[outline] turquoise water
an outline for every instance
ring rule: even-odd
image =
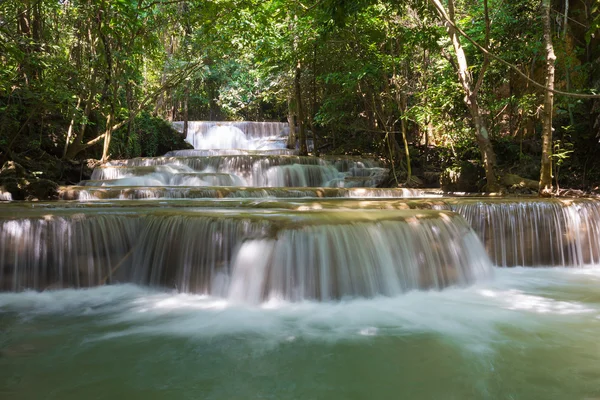
[[[411,399],[600,399],[600,269],[497,269],[493,280],[467,288],[456,288],[438,292],[414,292],[394,298],[356,299],[326,303],[287,303],[274,300],[256,307],[229,303],[223,299],[161,291],[130,285],[107,286],[92,289],[0,294],[0,399]]]

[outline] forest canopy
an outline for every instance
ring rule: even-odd
[[[221,120],[289,121],[301,153],[308,153],[307,140],[313,141],[315,154],[367,154],[387,160],[393,172],[389,184],[413,186],[446,185],[450,190],[495,191],[501,186],[519,186],[548,195],[559,185],[593,190],[600,180],[599,144],[600,126],[600,54],[600,6],[597,0],[466,0],[354,1],[340,0],[19,0],[0,1],[0,163],[12,160],[36,170],[38,163],[70,162],[91,158],[104,160],[157,154],[184,145],[182,137],[169,126],[168,121]],[[57,172],[55,179],[70,180]]]

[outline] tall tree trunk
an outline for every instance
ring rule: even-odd
[[[455,51],[457,73],[462,87],[465,94],[464,99],[466,105],[469,111],[473,125],[475,129],[475,135],[479,148],[486,176],[487,184],[486,190],[490,192],[499,190],[499,188],[496,177],[496,160],[492,145],[489,136],[489,131],[484,117],[479,106],[478,101],[477,85],[473,83],[473,79],[469,69],[465,53],[462,47],[458,33],[454,27],[455,23],[454,12],[454,0],[448,0],[448,12],[439,0],[431,0],[442,17],[446,22],[447,31]]]
[[[301,156],[306,156],[308,153],[307,148],[306,133],[306,129],[304,121],[304,111],[302,102],[301,81],[301,75],[302,69],[301,62],[298,60],[295,72],[294,84],[295,92],[296,108],[297,112],[298,136],[299,143],[300,147],[299,152]]]
[[[83,115],[83,119],[80,125],[80,129],[75,136],[72,143],[67,142],[67,148],[63,155],[63,159],[71,159],[82,150],[85,148],[83,141],[93,108],[94,100],[97,91],[96,88],[96,83],[97,82],[94,81],[90,82],[91,87],[90,91],[86,100]],[[91,80],[95,78],[93,69],[91,73],[92,75]]]
[[[30,44],[31,34],[31,5],[29,0],[27,0],[22,2],[22,6],[18,8],[18,26],[17,24],[18,34],[22,37],[20,47],[21,51],[26,55],[23,59],[21,64],[18,66],[18,70],[22,77],[25,86],[29,86],[30,82],[32,78],[31,69],[32,68],[30,56],[31,52]]]
[[[317,69],[317,47],[316,42],[313,45],[312,73],[312,81],[311,106],[311,115],[309,121],[312,134],[313,144],[312,142],[313,150],[313,154],[317,156],[319,155],[319,147],[318,138],[314,121],[316,113],[317,95],[317,87],[316,83]]]
[[[396,73],[396,69],[395,66],[391,81],[395,89],[394,97],[400,116],[400,125],[402,138],[405,152],[407,172],[406,182],[408,185],[411,181],[412,169],[411,164],[410,151],[408,146],[406,113],[407,107],[407,96],[404,88],[403,81]],[[405,78],[408,76],[408,66],[404,64],[402,73]]]
[[[543,197],[549,197],[552,193],[552,131],[553,95],[555,71],[555,63],[556,57],[554,52],[552,40],[551,17],[551,0],[542,0],[543,35],[546,52],[546,88],[544,102],[542,122],[542,151],[541,166],[539,188],[539,195]]]
[[[295,114],[296,110],[294,106],[294,101],[293,94],[289,91],[287,100],[288,106],[288,115],[287,119],[288,119],[289,132],[287,144],[288,149],[296,149],[296,119]]]
[[[406,109],[406,98],[404,93],[400,95],[401,97],[401,117],[400,121],[401,127],[401,131],[405,152],[407,171],[407,175],[406,182],[408,185],[411,181],[412,170],[411,165],[410,150],[408,145],[407,132],[407,124],[405,115]]]
[[[76,115],[81,103],[81,97],[78,97],[77,105],[76,106],[74,111],[73,112],[72,116],[67,133],[67,137],[65,142],[65,146],[63,152],[63,159],[66,157],[72,135],[75,122]]]
[[[108,161],[110,144],[112,132],[112,112],[109,112],[106,119],[106,126],[104,138],[104,143],[102,157],[101,161],[104,163],[104,162]]]
[[[183,134],[184,138],[187,138],[189,122],[188,102],[189,98],[189,85],[186,85],[184,92],[183,116]]]

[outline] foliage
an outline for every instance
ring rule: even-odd
[[[480,159],[473,123],[453,61],[455,54],[444,25],[430,0],[391,1],[387,0],[191,0],[185,1],[123,0],[73,1],[11,0],[0,2],[0,150],[3,160],[40,151],[65,159],[155,155],[183,144],[163,120],[289,120],[302,104],[305,122],[323,152],[377,153],[397,165],[406,165],[405,154],[414,154],[416,165],[432,164],[422,160],[434,155],[437,170]],[[540,109],[544,92],[494,59],[487,59],[472,42],[461,39],[474,83],[480,81],[477,97],[501,170],[509,171],[527,166],[527,175],[535,173],[530,166],[539,160]],[[538,82],[545,81],[539,0],[477,2],[454,0],[457,25],[476,41]],[[594,0],[570,1],[570,19],[563,23],[564,1],[555,1],[554,43],[557,56],[557,89],[587,93],[600,83],[600,44],[597,32],[600,10]],[[570,184],[585,185],[594,166],[600,102],[556,97],[554,129],[557,140],[572,143],[572,153],[563,154],[559,173],[579,177]],[[403,138],[410,148],[405,153]],[[293,84],[298,79],[299,94]]]
[[[147,112],[143,112],[132,121],[130,125],[124,127],[115,132],[115,140],[113,141],[111,149],[113,154],[118,158],[149,157],[161,156],[169,151],[180,149],[191,148],[192,146],[186,143],[182,134],[176,131],[168,122],[161,118],[156,117]]]

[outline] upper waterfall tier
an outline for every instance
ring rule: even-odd
[[[187,139],[196,149],[171,151],[162,157],[138,158],[127,160],[113,160],[94,170],[91,181],[82,181],[79,186],[94,187],[144,187],[148,188],[167,187],[305,187],[377,187],[387,178],[388,170],[377,161],[348,156],[316,157],[298,156],[297,151],[286,148],[289,131],[286,123],[274,122],[224,122],[190,121],[188,127]],[[183,123],[176,121],[173,125],[182,131]],[[145,193],[166,193],[156,190]]]
[[[440,289],[449,285],[466,284],[490,275],[491,265],[479,240],[463,219],[455,213],[425,210],[385,211],[380,210],[352,211],[289,211],[247,210],[243,212],[186,208],[88,208],[84,214],[80,208],[54,210],[16,207],[0,220],[0,288],[5,290],[44,289],[50,287],[83,287],[118,281],[173,287],[186,292],[196,292],[228,297],[236,301],[255,303],[273,297],[294,300],[394,295],[413,289]]]
[[[262,150],[285,149],[289,131],[288,124],[279,122],[219,121],[190,121],[188,124],[188,129],[186,141],[193,145],[195,149],[218,149],[222,150],[229,149],[258,150]],[[183,122],[179,121],[172,124],[178,131],[183,132]]]

